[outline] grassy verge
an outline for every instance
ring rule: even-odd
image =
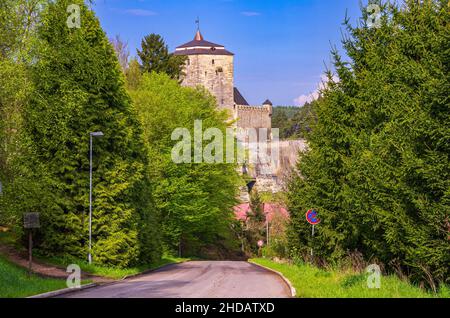
[[[308,264],[297,265],[283,264],[277,263],[267,259],[258,258],[249,260],[253,262],[275,270],[283,274],[293,285],[296,289],[297,293],[297,297],[304,298],[411,298],[450,297],[450,289],[447,287],[441,288],[440,292],[436,295],[425,291],[402,280],[395,276],[381,276],[381,289],[369,289],[367,286],[367,274],[361,274],[349,271],[331,270],[323,270],[312,266]]]
[[[141,273],[145,271],[157,268],[161,266],[173,263],[178,263],[190,260],[189,258],[179,258],[165,255],[158,263],[143,265],[124,269],[120,268],[95,264],[90,264],[86,261],[71,257],[48,257],[40,256],[38,251],[34,251],[34,259],[43,263],[57,266],[65,268],[71,264],[75,264],[79,265],[82,271],[91,274],[113,279],[120,279],[124,277]],[[11,246],[18,249],[22,247],[16,245],[17,239],[12,236],[11,232],[0,232],[0,244]]]
[[[60,289],[67,288],[65,280],[61,279],[44,278],[34,275],[29,276],[26,270],[7,261],[4,257],[0,255],[0,298],[10,298],[25,297]],[[89,283],[89,281],[82,281],[83,284]]]
[[[159,267],[165,265],[173,263],[179,263],[190,259],[184,258],[178,258],[170,256],[165,256],[158,262],[153,264],[149,264],[135,267],[127,268],[120,268],[102,265],[94,264],[96,263],[90,264],[86,261],[74,258],[66,257],[62,258],[58,257],[38,257],[39,260],[45,263],[51,264],[62,267],[66,267],[71,264],[76,264],[80,267],[82,271],[94,275],[101,276],[113,279],[121,279],[127,276],[138,274],[148,270],[154,269]]]

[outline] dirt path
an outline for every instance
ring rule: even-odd
[[[49,277],[63,279],[67,279],[68,275],[69,275],[64,268],[39,262],[33,259],[32,266],[32,272],[40,276]],[[21,267],[28,268],[28,254],[23,251],[18,251],[14,248],[6,245],[0,245],[0,254],[4,256],[11,262]],[[82,279],[89,279],[96,283],[100,283],[113,281],[113,279],[92,275],[82,272]]]

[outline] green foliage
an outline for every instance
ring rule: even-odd
[[[232,208],[235,204],[239,180],[234,164],[219,163],[215,164],[201,163],[174,163],[171,156],[172,148],[180,141],[171,139],[172,133],[176,128],[188,128],[193,141],[194,120],[202,120],[203,130],[212,127],[217,128],[225,135],[227,113],[217,111],[215,99],[205,91],[181,87],[176,81],[170,79],[166,74],[145,73],[138,89],[130,92],[141,122],[144,128],[144,137],[148,150],[148,159],[150,166],[154,202],[162,218],[164,240],[168,249],[177,251],[180,243],[184,255],[192,255],[198,252],[203,245],[216,242],[227,236],[233,215]],[[209,143],[205,142],[203,146]]]
[[[279,106],[273,108],[272,127],[279,129],[280,137],[282,139],[292,139],[307,138],[311,132],[314,125],[317,120],[315,110],[315,105],[317,101],[310,102],[301,107],[285,107]]]
[[[22,112],[33,90],[33,86],[30,79],[30,74],[26,61],[29,56],[29,48],[32,47],[34,31],[33,27],[37,15],[40,11],[40,5],[46,2],[36,0],[28,2],[24,1],[8,1],[0,3],[0,179],[3,189],[3,193],[0,197],[0,224],[11,226],[18,222],[19,217],[16,210],[10,208],[14,200],[21,199],[22,192],[16,192],[10,191],[19,183],[17,178],[23,176],[24,172],[18,163],[20,158],[28,155],[22,128],[23,124]],[[27,186],[33,192],[32,180]]]
[[[126,81],[126,85],[128,90],[134,90],[138,88],[141,82],[142,76],[141,72],[141,68],[138,61],[134,58],[130,61],[130,62],[125,72]]]
[[[149,73],[154,72],[167,74],[174,79],[180,79],[180,77],[183,73],[183,69],[186,58],[183,56],[177,56],[169,53],[168,47],[161,36],[157,34],[152,34],[145,36],[141,43],[141,50],[136,51],[142,63],[142,70]]]
[[[323,97],[315,104],[318,120],[309,139],[311,151],[302,155],[298,167],[302,174],[294,177],[289,187],[289,197],[292,222],[289,241],[303,254],[313,245],[318,256],[328,261],[339,261],[350,251],[359,250],[368,258],[383,262],[389,267],[400,262],[400,269],[411,276],[415,282],[424,282],[434,289],[437,282],[449,283],[450,245],[448,239],[448,223],[450,207],[450,173],[449,169],[450,137],[449,97],[450,85],[450,34],[448,30],[450,19],[447,1],[430,1],[419,3],[407,0],[404,7],[382,4],[383,12],[381,28],[370,28],[364,24],[355,28],[347,24],[348,34],[343,43],[351,62],[345,62],[333,51],[334,65],[339,81],[334,82],[330,71],[328,87],[323,90]],[[316,229],[316,236],[312,240],[309,226],[303,217],[309,208],[318,208],[322,222]],[[364,10],[363,21],[367,18]]]
[[[87,256],[88,222],[89,164],[89,131],[104,131],[105,137],[94,139],[93,184],[93,256],[94,262],[124,267],[139,263],[150,263],[159,259],[161,254],[157,216],[152,203],[147,169],[148,165],[145,147],[142,141],[140,126],[124,87],[124,79],[113,49],[93,12],[80,0],[60,0],[48,5],[40,16],[40,22],[37,32],[39,45],[30,67],[31,79],[34,85],[33,94],[21,112],[23,119],[23,136],[21,140],[24,149],[17,164],[20,175],[8,186],[5,205],[8,211],[13,211],[17,222],[24,211],[41,212],[41,228],[36,237],[37,247],[46,255],[70,255],[82,258]],[[68,28],[66,24],[68,4],[80,4],[82,19],[81,28]]]

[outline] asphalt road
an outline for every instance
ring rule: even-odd
[[[290,290],[287,285],[278,275],[247,262],[229,261],[195,261],[171,265],[147,274],[125,280],[120,282],[79,291],[59,296],[67,298],[273,298],[290,297]]]

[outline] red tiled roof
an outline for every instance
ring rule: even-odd
[[[265,203],[264,206],[264,212],[267,216],[268,221],[271,222],[275,215],[280,215],[285,218],[289,218],[289,212],[285,208],[278,204],[274,203]],[[251,212],[250,204],[249,203],[245,203],[234,207],[234,213],[237,220],[246,221],[248,217],[248,216]]]

